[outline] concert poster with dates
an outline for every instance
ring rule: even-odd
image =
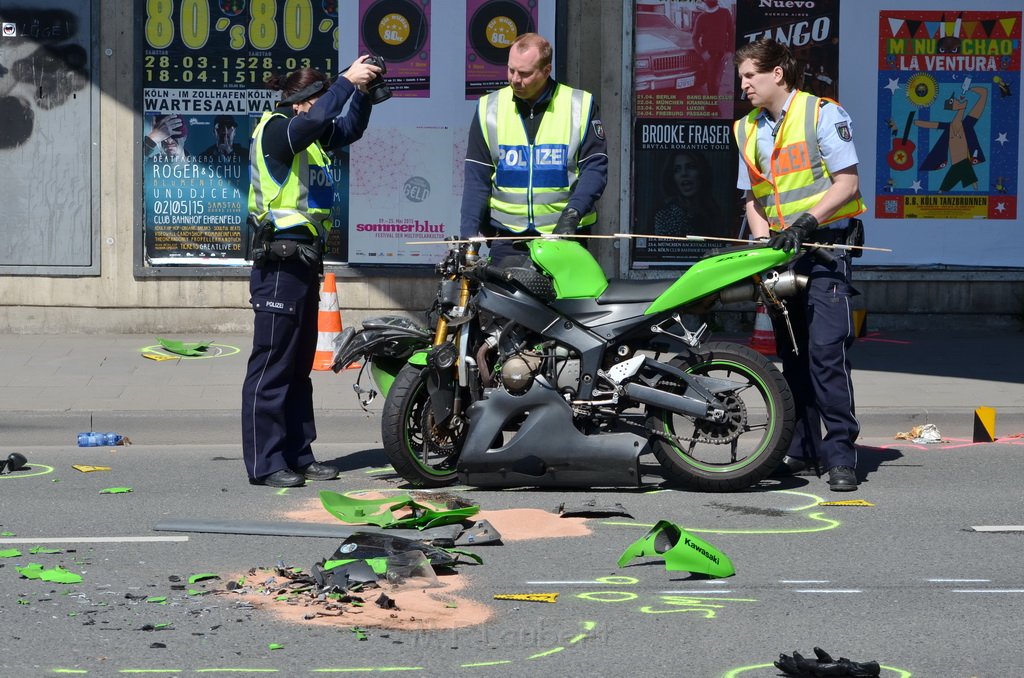
[[[266,89],[263,83],[271,75],[310,66],[332,77],[338,75],[338,0],[136,0],[136,10],[142,21],[141,89],[143,178],[143,222],[146,262],[151,265],[247,265],[250,234],[246,223],[249,180],[249,149],[251,133],[264,111],[272,110],[279,94]],[[335,217],[328,243],[328,260],[343,258],[347,246],[348,180],[348,150],[337,153],[331,171],[335,187]]]

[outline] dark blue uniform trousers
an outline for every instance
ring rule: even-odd
[[[304,264],[297,255],[288,259],[270,262],[260,267],[253,266],[250,281],[251,302],[255,313],[253,343],[242,391],[242,438],[244,463],[250,480],[257,480],[284,469],[300,470],[315,461],[310,445],[316,438],[310,373],[315,355],[318,333],[319,289],[319,270]]]
[[[796,272],[810,276],[807,288],[787,304],[799,355],[793,355],[791,340],[783,322],[774,323],[778,353],[783,362],[783,371],[794,397],[796,408],[796,427],[788,455],[811,461],[818,459],[823,470],[839,466],[856,467],[856,441],[860,430],[855,411],[849,352],[855,338],[851,317],[850,298],[856,293],[850,282],[850,257],[836,253],[834,262],[824,264],[811,256],[800,257],[793,266]]]

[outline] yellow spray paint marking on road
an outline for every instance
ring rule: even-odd
[[[871,507],[876,505],[863,499],[855,499],[853,500],[825,501],[819,503],[818,506],[856,506]]]
[[[553,603],[557,602],[558,592],[554,593],[517,594],[495,594],[493,599],[536,602]]]

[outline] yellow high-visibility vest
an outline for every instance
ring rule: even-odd
[[[734,132],[750,177],[752,194],[764,210],[772,230],[784,230],[792,218],[811,209],[833,184],[833,178],[828,172],[818,147],[816,133],[821,99],[801,91],[797,91],[779,124],[769,164],[771,179],[764,175],[758,166],[756,130],[761,108],[756,108],[747,115],[734,123]],[[860,192],[825,220],[821,221],[820,225],[862,214],[866,208]]]
[[[542,118],[533,145],[529,144],[524,126],[516,109],[511,87],[506,87],[481,97],[478,104],[478,115],[483,134],[495,169],[491,177],[490,217],[514,234],[532,230],[544,233],[552,232],[561,213],[566,206],[579,173],[577,156],[585,133],[593,95],[584,91],[557,84]],[[597,219],[596,211],[592,210],[581,217],[580,226],[592,225]]]
[[[334,193],[333,180],[330,170],[330,159],[317,141],[294,156],[288,176],[283,184],[279,184],[271,174],[265,160],[262,145],[262,132],[269,120],[276,116],[287,117],[280,113],[266,111],[253,131],[250,157],[250,173],[251,179],[248,200],[249,213],[254,214],[262,224],[268,218],[274,223],[276,232],[303,226],[324,244],[331,226],[330,217],[333,205]]]

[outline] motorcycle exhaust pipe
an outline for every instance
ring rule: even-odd
[[[787,298],[793,296],[806,287],[808,279],[806,275],[797,274],[792,271],[786,271],[771,279],[767,279],[763,282],[777,298]],[[754,301],[759,298],[759,289],[757,285],[745,282],[733,285],[722,289],[718,294],[719,301],[723,304]]]
[[[654,388],[631,382],[624,385],[623,390],[626,396],[639,403],[667,410],[677,414],[703,418],[709,415],[709,407],[707,402],[658,390]]]

